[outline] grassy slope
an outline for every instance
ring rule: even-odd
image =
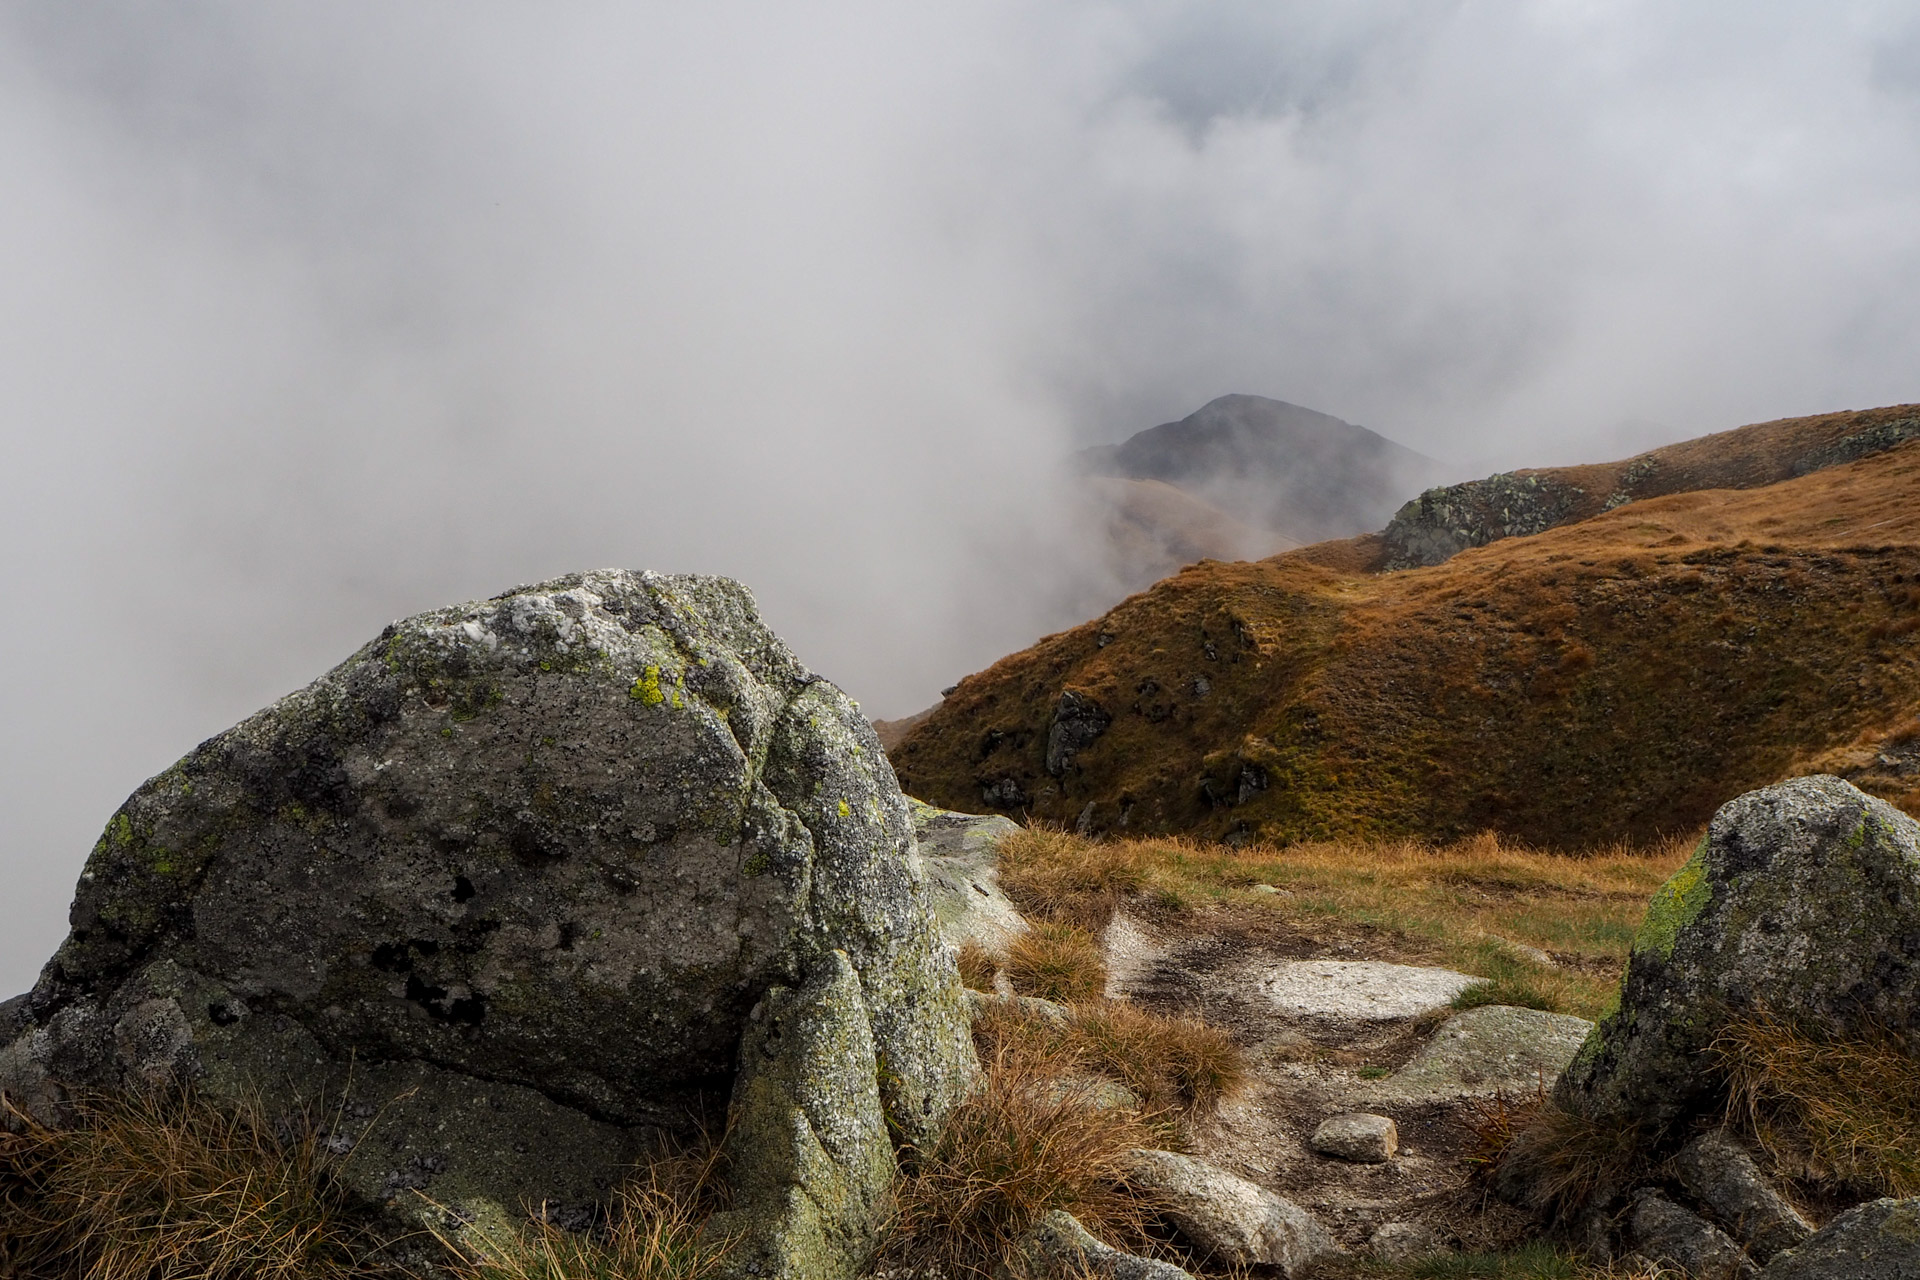
[[[891,754],[907,790],[933,803],[979,812],[992,783],[1032,817],[1116,832],[1275,841],[1408,835],[1444,840],[1492,829],[1550,848],[1577,848],[1695,828],[1724,800],[1910,720],[1920,703],[1920,443],[1759,489],[1700,490],[1644,500],[1529,538],[1502,540],[1430,569],[1371,575],[1374,539],[1328,544],[1254,563],[1200,563],[1128,600],[1099,620],[1048,638],[968,679]],[[1093,699],[1113,723],[1056,778],[1044,769],[1049,725],[1064,690]]]

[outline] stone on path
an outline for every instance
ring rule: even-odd
[[[1366,1113],[1349,1113],[1331,1117],[1321,1123],[1312,1135],[1309,1145],[1318,1154],[1355,1163],[1384,1163],[1394,1156],[1398,1148],[1397,1128],[1393,1120],[1384,1116]]]
[[[1063,1210],[1053,1210],[1038,1220],[1016,1246],[1018,1271],[1002,1270],[1002,1280],[1195,1280],[1190,1273],[1174,1264],[1125,1253],[1094,1238],[1075,1217]]]
[[[1276,1009],[1284,1015],[1342,1022],[1375,1022],[1414,1018],[1448,1007],[1465,990],[1485,980],[1442,968],[1411,966],[1375,961],[1304,960],[1281,963],[1260,980],[1261,989]]]
[[[1369,1247],[1375,1258],[1390,1265],[1404,1265],[1447,1252],[1445,1244],[1439,1232],[1428,1224],[1412,1222],[1389,1222],[1378,1228],[1370,1238]]]
[[[1530,1094],[1542,1087],[1551,1089],[1594,1026],[1581,1018],[1518,1007],[1491,1005],[1468,1010],[1453,1016],[1403,1068],[1368,1092],[1372,1098],[1405,1102],[1491,1096],[1496,1093]]]
[[[1654,1262],[1681,1270],[1691,1280],[1751,1280],[1757,1273],[1755,1266],[1734,1240],[1705,1220],[1655,1192],[1643,1192],[1634,1205],[1628,1222],[1630,1237],[1635,1248]]]
[[[1765,1264],[1781,1251],[1801,1243],[1815,1231],[1811,1224],[1766,1181],[1749,1152],[1723,1130],[1713,1130],[1688,1143],[1674,1158],[1673,1167],[1682,1185],[1740,1240],[1757,1263]]]
[[[1195,1158],[1166,1151],[1141,1149],[1131,1153],[1127,1171],[1129,1182],[1151,1194],[1165,1217],[1201,1255],[1235,1266],[1263,1265],[1277,1268],[1284,1277],[1295,1277],[1318,1261],[1340,1254],[1341,1249],[1314,1215],[1265,1188]]]
[[[1799,1245],[1776,1256],[1760,1273],[1763,1280],[1920,1280],[1920,1198],[1897,1199],[1887,1198],[1861,1204],[1843,1213]]]

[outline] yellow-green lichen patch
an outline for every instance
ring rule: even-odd
[[[661,669],[658,665],[649,665],[637,676],[630,689],[630,698],[647,706],[658,706],[667,700],[660,683]]]
[[[1698,917],[1711,898],[1711,887],[1708,882],[1705,859],[1708,844],[1704,840],[1692,857],[1656,892],[1634,941],[1633,949],[1636,954],[1653,954],[1663,961],[1670,959],[1681,930]]]
[[[849,817],[852,812],[848,803],[845,799],[841,799],[838,803],[837,807],[838,815],[843,818]]]

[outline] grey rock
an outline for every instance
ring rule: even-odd
[[[1389,1222],[1378,1228],[1369,1239],[1369,1248],[1377,1260],[1395,1265],[1405,1265],[1449,1251],[1439,1231],[1425,1223],[1407,1222]]]
[[[1317,1126],[1308,1144],[1314,1151],[1325,1156],[1356,1163],[1384,1163],[1394,1156],[1398,1148],[1397,1126],[1389,1117],[1367,1113],[1349,1113],[1330,1117]]]
[[[1575,1017],[1510,1006],[1483,1006],[1454,1015],[1403,1068],[1371,1090],[1369,1096],[1385,1101],[1430,1101],[1462,1097],[1487,1097],[1496,1093],[1529,1094],[1543,1087],[1551,1088],[1593,1029],[1593,1024]]]
[[[1015,1246],[1013,1264],[1001,1269],[1004,1280],[1080,1280],[1093,1276],[1103,1280],[1194,1280],[1189,1272],[1170,1263],[1125,1253],[1093,1237],[1075,1217],[1063,1210],[1054,1210],[1041,1217]]]
[[[1258,1185],[1195,1158],[1166,1151],[1138,1149],[1131,1153],[1126,1170],[1129,1182],[1151,1194],[1166,1220],[1202,1255],[1234,1266],[1271,1265],[1287,1277],[1297,1276],[1317,1262],[1342,1252],[1324,1226],[1309,1212]]]
[[[737,1238],[726,1264],[730,1274],[784,1280],[838,1280],[855,1275],[872,1254],[896,1165],[878,1089],[874,1047],[857,976],[843,951],[823,956],[799,991],[772,987],[754,1011],[742,1044],[724,1150],[734,1206],[710,1220],[709,1232]]]
[[[1749,1152],[1723,1130],[1713,1130],[1691,1141],[1676,1154],[1672,1166],[1683,1187],[1742,1243],[1757,1263],[1766,1264],[1782,1250],[1797,1245],[1813,1233],[1814,1227],[1766,1181]]]
[[[1693,1280],[1747,1280],[1758,1273],[1753,1263],[1730,1237],[1703,1219],[1655,1192],[1643,1192],[1635,1202],[1628,1223],[1633,1246],[1653,1261],[1678,1268]]]
[[[908,797],[918,850],[931,907],[945,939],[957,949],[971,940],[996,953],[1029,928],[1027,922],[999,886],[999,842],[1021,829],[1005,816],[964,814],[932,807]]]
[[[1386,570],[1397,570],[1439,564],[1466,549],[1509,537],[1538,534],[1572,516],[1585,491],[1549,474],[1518,472],[1497,474],[1481,480],[1429,489],[1399,509],[1383,532]]]
[[[1803,1243],[1776,1256],[1761,1273],[1764,1280],[1920,1280],[1920,1198],[1897,1199],[1885,1198],[1858,1205],[1838,1216]]]
[[[1448,1007],[1463,991],[1485,980],[1439,967],[1410,966],[1378,961],[1305,960],[1280,962],[1259,980],[1262,991],[1282,1014],[1338,1022],[1378,1022],[1417,1017]]]
[[[1045,766],[1048,773],[1057,778],[1063,776],[1077,754],[1092,745],[1110,726],[1112,718],[1091,696],[1072,690],[1065,690],[1059,696],[1049,728],[1045,758]]]
[[[1071,1027],[1073,1020],[1072,1012],[1064,1005],[1038,997],[996,994],[968,989],[964,994],[972,1017],[976,1018],[988,1010],[1002,1010],[1026,1019],[1044,1022],[1054,1029],[1064,1031]]]
[[[773,986],[796,986],[822,956],[844,950],[859,976],[891,1121],[906,1141],[926,1141],[977,1071],[951,952],[940,940],[917,870],[909,810],[870,726],[838,688],[810,674],[758,618],[747,590],[724,579],[605,571],[575,575],[398,622],[330,673],[208,742],[138,790],[110,820],[80,879],[68,936],[29,997],[30,1023],[0,1054],[0,1087],[56,1111],[63,1089],[116,1087],[168,1072],[199,1077],[212,1092],[262,1089],[276,1105],[339,1096],[382,1117],[363,1172],[373,1189],[431,1181],[434,1199],[506,1207],[598,1197],[652,1126],[676,1127],[730,1082],[745,1015]]]
[[[1652,1150],[1666,1133],[1721,1104],[1723,1086],[1704,1067],[1704,1051],[1734,1015],[1764,1007],[1776,1018],[1824,1027],[1836,1035],[1864,1034],[1874,1027],[1911,1028],[1920,1016],[1920,823],[1834,777],[1802,777],[1742,796],[1719,809],[1697,853],[1656,894],[1633,944],[1618,1008],[1590,1034],[1553,1095],[1560,1106],[1605,1127],[1637,1127]]]

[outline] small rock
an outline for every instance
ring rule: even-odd
[[[1320,1260],[1339,1254],[1341,1250],[1322,1224],[1305,1210],[1254,1183],[1191,1157],[1154,1149],[1132,1151],[1127,1171],[1130,1182],[1155,1196],[1165,1217],[1200,1253],[1234,1266],[1265,1265],[1275,1267],[1290,1280]]]
[[[1692,1141],[1677,1154],[1673,1165],[1682,1185],[1738,1237],[1756,1261],[1764,1265],[1783,1250],[1797,1245],[1813,1234],[1814,1227],[1766,1181],[1749,1153],[1723,1130],[1714,1130]]]
[[[1840,1215],[1800,1244],[1777,1255],[1761,1273],[1763,1280],[1920,1280],[1920,1198],[1897,1199],[1885,1198],[1859,1205]]]
[[[1143,1108],[1142,1100],[1129,1088],[1117,1081],[1100,1076],[1065,1076],[1050,1082],[1043,1095],[1049,1100],[1070,1099],[1089,1110],[1135,1112]]]
[[[1072,1025],[1072,1015],[1066,1006],[1038,997],[981,992],[969,989],[964,994],[971,1018],[976,1019],[989,1009],[1010,1011],[1026,1019],[1045,1022],[1054,1029],[1064,1031]]]
[[[1309,1141],[1313,1150],[1325,1156],[1357,1163],[1382,1163],[1392,1159],[1398,1148],[1397,1128],[1392,1118],[1368,1113],[1349,1113],[1331,1117],[1321,1123]]]
[[[1410,1222],[1391,1222],[1383,1225],[1374,1232],[1369,1243],[1371,1251],[1379,1261],[1395,1265],[1405,1265],[1448,1251],[1438,1231],[1427,1224]]]
[[[1495,935],[1487,935],[1487,939],[1512,955],[1544,967],[1556,967],[1556,962],[1549,953],[1539,948]]]
[[[1018,1269],[1000,1268],[1003,1280],[1078,1280],[1084,1277],[1098,1277],[1102,1280],[1194,1280],[1190,1273],[1170,1263],[1128,1254],[1094,1238],[1076,1218],[1063,1210],[1054,1210],[1038,1220],[1016,1246]]]
[[[1751,1280],[1758,1270],[1733,1239],[1703,1219],[1653,1191],[1642,1192],[1632,1210],[1629,1225],[1634,1246],[1653,1261],[1681,1269],[1692,1280]]]
[[[1375,961],[1285,961],[1260,982],[1269,999],[1282,1013],[1346,1022],[1376,1022],[1412,1018],[1448,1007],[1463,991],[1485,980],[1442,968],[1407,966]]]
[[[1261,883],[1251,886],[1250,891],[1259,894],[1286,897],[1294,896],[1293,891],[1269,884]]]
[[[1576,1017],[1523,1008],[1492,1005],[1465,1011],[1451,1018],[1407,1065],[1375,1088],[1373,1097],[1398,1101],[1487,1096],[1500,1092],[1530,1094],[1544,1085],[1550,1089],[1592,1030],[1593,1024]]]

